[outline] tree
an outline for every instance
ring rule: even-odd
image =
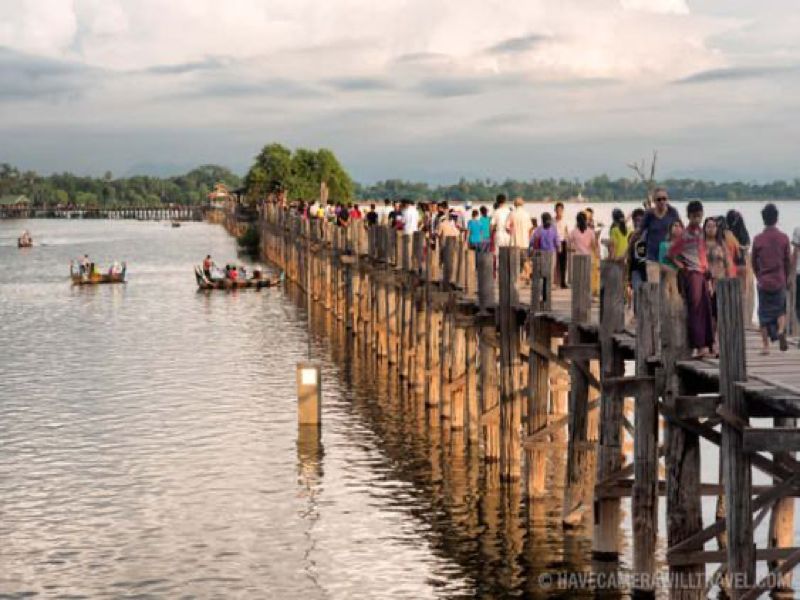
[[[265,146],[256,158],[255,163],[244,179],[248,197],[253,200],[271,194],[286,190],[290,182],[292,169],[291,160],[291,151],[279,144],[274,143]]]

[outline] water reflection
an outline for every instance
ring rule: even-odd
[[[315,304],[310,308],[310,328],[313,336],[324,344],[332,359],[339,367],[338,375],[350,402],[349,407],[370,430],[390,469],[389,477],[408,482],[413,499],[406,502],[395,496],[390,501],[400,509],[406,509],[424,524],[424,533],[435,552],[456,563],[434,571],[434,581],[441,585],[457,576],[468,582],[475,597],[488,598],[519,596],[534,598],[553,598],[594,597],[593,590],[562,590],[542,584],[542,576],[599,571],[591,562],[591,527],[589,518],[580,528],[564,533],[561,518],[566,448],[562,436],[555,436],[561,450],[547,453],[547,496],[528,502],[523,496],[521,483],[501,481],[499,463],[484,461],[479,446],[468,442],[463,431],[441,425],[436,407],[426,407],[424,397],[409,386],[398,383],[397,373],[383,361],[377,359],[374,352],[327,311]],[[297,304],[304,305],[305,297],[290,287],[287,292]],[[603,598],[622,597],[620,590],[602,593]]]

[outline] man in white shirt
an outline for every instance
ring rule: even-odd
[[[411,235],[418,230],[419,222],[419,214],[415,205],[410,199],[405,199],[401,202],[403,207],[402,211],[403,231],[404,235]]]
[[[490,223],[491,232],[494,234],[494,244],[495,248],[510,246],[511,237],[506,227],[508,217],[511,211],[507,204],[507,199],[505,194],[498,194],[496,200],[496,207],[493,213]]]

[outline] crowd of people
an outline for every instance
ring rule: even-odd
[[[758,296],[758,319],[763,342],[762,353],[769,354],[771,341],[777,341],[781,350],[786,350],[787,291],[795,280],[800,287],[800,226],[794,230],[792,240],[777,228],[778,210],[774,204],[767,204],[762,211],[764,229],[751,240],[742,216],[737,210],[730,210],[724,215],[706,217],[701,201],[689,201],[684,219],[670,203],[666,188],[657,188],[650,209],[637,208],[628,216],[619,208],[613,209],[609,228],[595,222],[593,209],[587,207],[577,213],[574,223],[567,223],[562,202],[556,202],[553,213],[544,212],[537,217],[531,215],[520,197],[510,203],[504,194],[497,195],[492,211],[485,206],[473,207],[470,202],[451,206],[446,202],[385,201],[381,207],[372,202],[364,212],[357,204],[333,203],[298,204],[297,208],[306,218],[327,220],[343,227],[358,220],[366,227],[384,225],[409,235],[422,230],[435,245],[450,237],[459,237],[477,252],[495,252],[505,246],[553,253],[551,281],[563,288],[567,287],[569,253],[592,256],[592,290],[597,295],[600,285],[600,256],[624,263],[631,307],[635,315],[635,292],[644,281],[658,281],[664,271],[677,271],[680,288],[687,305],[688,339],[695,357],[718,354],[716,323],[715,283],[722,278],[738,277],[744,294],[754,274]],[[800,319],[800,297],[793,308]]]

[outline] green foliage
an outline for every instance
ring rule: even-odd
[[[488,179],[467,181],[463,179],[455,184],[432,187],[425,183],[413,182],[394,179],[383,181],[367,186],[356,185],[356,197],[361,200],[372,200],[409,198],[416,201],[425,199],[436,200],[468,200],[492,202],[497,194],[504,193],[511,199],[518,196],[531,200],[568,200],[581,194],[587,199],[597,202],[609,201],[643,200],[647,193],[646,186],[641,182],[623,178],[612,180],[606,174],[583,181],[554,178],[528,181],[508,180],[500,182]],[[800,199],[800,177],[790,182],[776,181],[771,183],[715,182],[690,179],[670,179],[658,182],[669,190],[671,198],[677,200],[697,199],[706,200],[741,200]]]
[[[207,195],[219,181],[230,187],[238,187],[241,182],[239,177],[226,168],[214,165],[204,165],[180,176],[165,178],[142,176],[114,179],[108,170],[101,179],[64,173],[42,176],[32,171],[22,172],[6,163],[0,165],[0,195],[23,194],[30,198],[35,206],[71,205],[87,207],[148,206],[163,204],[197,205],[206,203]]]
[[[274,193],[285,192],[290,200],[301,199],[313,199],[319,196],[321,182],[325,182],[328,187],[330,200],[349,201],[354,195],[354,186],[351,178],[343,168],[332,151],[325,149],[316,151],[300,148],[293,152],[279,144],[269,144],[261,150],[245,179],[248,197],[253,201]]]
[[[259,251],[260,243],[260,234],[258,229],[254,224],[250,224],[243,234],[236,239],[241,249],[252,256],[257,256]]]

